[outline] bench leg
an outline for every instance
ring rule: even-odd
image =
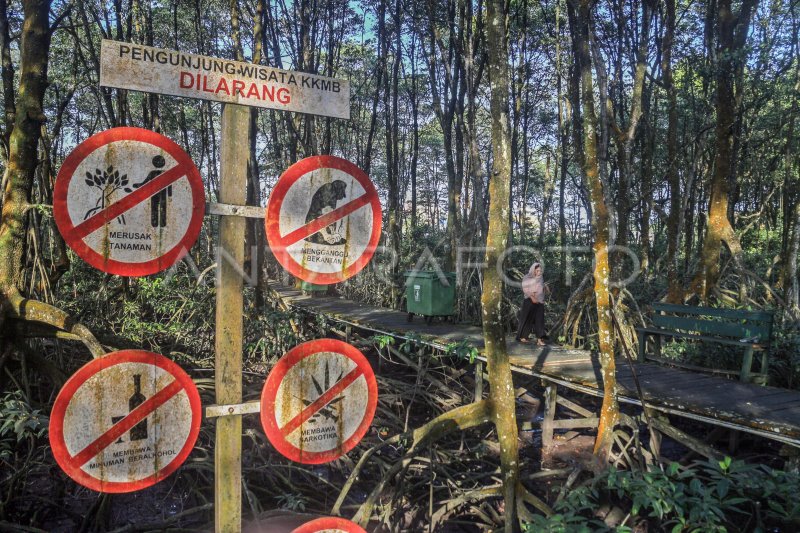
[[[646,336],[645,332],[639,331],[638,334],[639,349],[638,354],[638,362],[644,362],[645,360],[647,334]]]
[[[742,366],[740,374],[740,381],[745,382],[749,382],[753,356],[753,351],[754,351],[752,346],[748,346],[745,350]]]
[[[656,335],[654,336],[655,344],[654,349],[654,353],[657,357],[661,358],[662,353],[661,351],[662,343],[662,339],[661,335]]]

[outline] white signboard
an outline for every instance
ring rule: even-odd
[[[67,244],[85,261],[104,272],[126,276],[149,275],[167,269],[188,252],[201,230],[204,208],[204,192],[202,178],[188,154],[170,139],[151,131],[138,128],[122,127],[104,131],[85,140],[67,157],[58,174],[54,191],[54,219]]]
[[[377,382],[369,362],[356,347],[334,339],[319,339],[298,345],[281,358],[269,375],[262,392],[261,405],[261,418],[267,437],[279,452],[291,460],[306,464],[319,464],[329,462],[348,452],[357,445],[369,428],[377,406]]]
[[[103,39],[101,46],[100,86],[111,87],[217,101],[221,102],[350,119],[350,90],[348,81],[299,72],[282,70],[260,65],[191,54],[183,52]]]
[[[366,266],[375,252],[381,233],[381,207],[377,192],[366,174],[355,165],[341,158],[326,155],[308,157],[294,164],[285,171],[271,193],[265,219],[266,234],[270,247],[279,263],[296,277],[313,284],[332,284],[341,282],[353,276]]]
[[[193,381],[177,364],[160,355],[140,350],[125,350],[92,360],[70,378],[59,393],[50,418],[50,442],[56,462],[72,479],[89,488],[100,492],[117,493],[136,491],[155,484],[175,471],[189,455],[198,436],[200,424],[200,398]]]

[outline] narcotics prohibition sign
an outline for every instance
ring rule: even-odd
[[[65,159],[55,183],[53,204],[55,221],[66,243],[86,262],[107,273],[129,276],[144,276],[167,269],[187,253],[199,235],[205,207],[203,183],[198,170],[187,153],[173,141],[157,133],[140,128],[123,127],[102,131],[83,142]]]
[[[83,486],[99,492],[114,493],[132,492],[152,485],[167,477],[183,463],[191,451],[198,436],[201,417],[199,394],[192,380],[177,364],[158,354],[140,350],[123,350],[94,360],[80,368],[66,383],[57,396],[51,415],[49,429],[51,447],[56,461],[69,477]]]
[[[377,406],[377,384],[371,365],[359,350],[351,345],[334,339],[320,339],[298,345],[280,359],[267,378],[261,397],[261,421],[268,439],[281,454],[294,461],[307,464],[319,464],[333,461],[356,446],[370,426]]]
[[[346,519],[335,517],[325,517],[310,521],[295,529],[290,533],[366,533],[366,531],[358,525]]]
[[[291,274],[307,282],[319,284],[333,284],[346,280],[364,268],[373,256],[380,237],[381,227],[381,207],[377,192],[369,178],[359,167],[344,159],[332,156],[312,156],[291,165],[281,176],[270,197],[265,217],[266,235],[275,257]]]

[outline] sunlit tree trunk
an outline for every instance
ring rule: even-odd
[[[595,265],[594,272],[596,304],[598,317],[598,334],[599,354],[604,391],[597,437],[594,449],[594,454],[603,460],[608,460],[613,442],[613,432],[619,417],[615,368],[613,335],[609,291],[609,264],[608,251],[609,229],[609,216],[604,194],[605,185],[600,178],[597,151],[597,118],[594,105],[593,84],[589,40],[589,25],[594,3],[590,0],[578,0],[576,31],[573,35],[579,57],[583,120],[584,173],[589,187],[592,209],[592,224],[594,231],[594,249]]]
[[[750,17],[758,0],[744,0],[737,16],[732,11],[732,0],[718,0],[717,13],[717,40],[715,74],[716,87],[715,104],[716,113],[714,173],[712,177],[710,201],[706,234],[703,243],[699,268],[692,282],[692,290],[705,302],[718,281],[720,270],[720,256],[723,242],[727,245],[735,261],[739,264],[742,254],[741,244],[728,217],[730,175],[734,168],[736,155],[734,148],[736,115],[735,86],[738,63],[745,60],[741,57],[749,26]]]

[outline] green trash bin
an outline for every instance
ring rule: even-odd
[[[310,283],[306,281],[301,281],[300,288],[303,294],[308,295],[324,294],[327,293],[328,285],[321,285]]]
[[[412,321],[415,314],[425,317],[426,322],[430,324],[434,317],[453,317],[455,313],[455,297],[456,277],[455,273],[445,273],[434,271],[409,271],[405,273],[406,283],[406,297],[408,317],[408,322]]]

